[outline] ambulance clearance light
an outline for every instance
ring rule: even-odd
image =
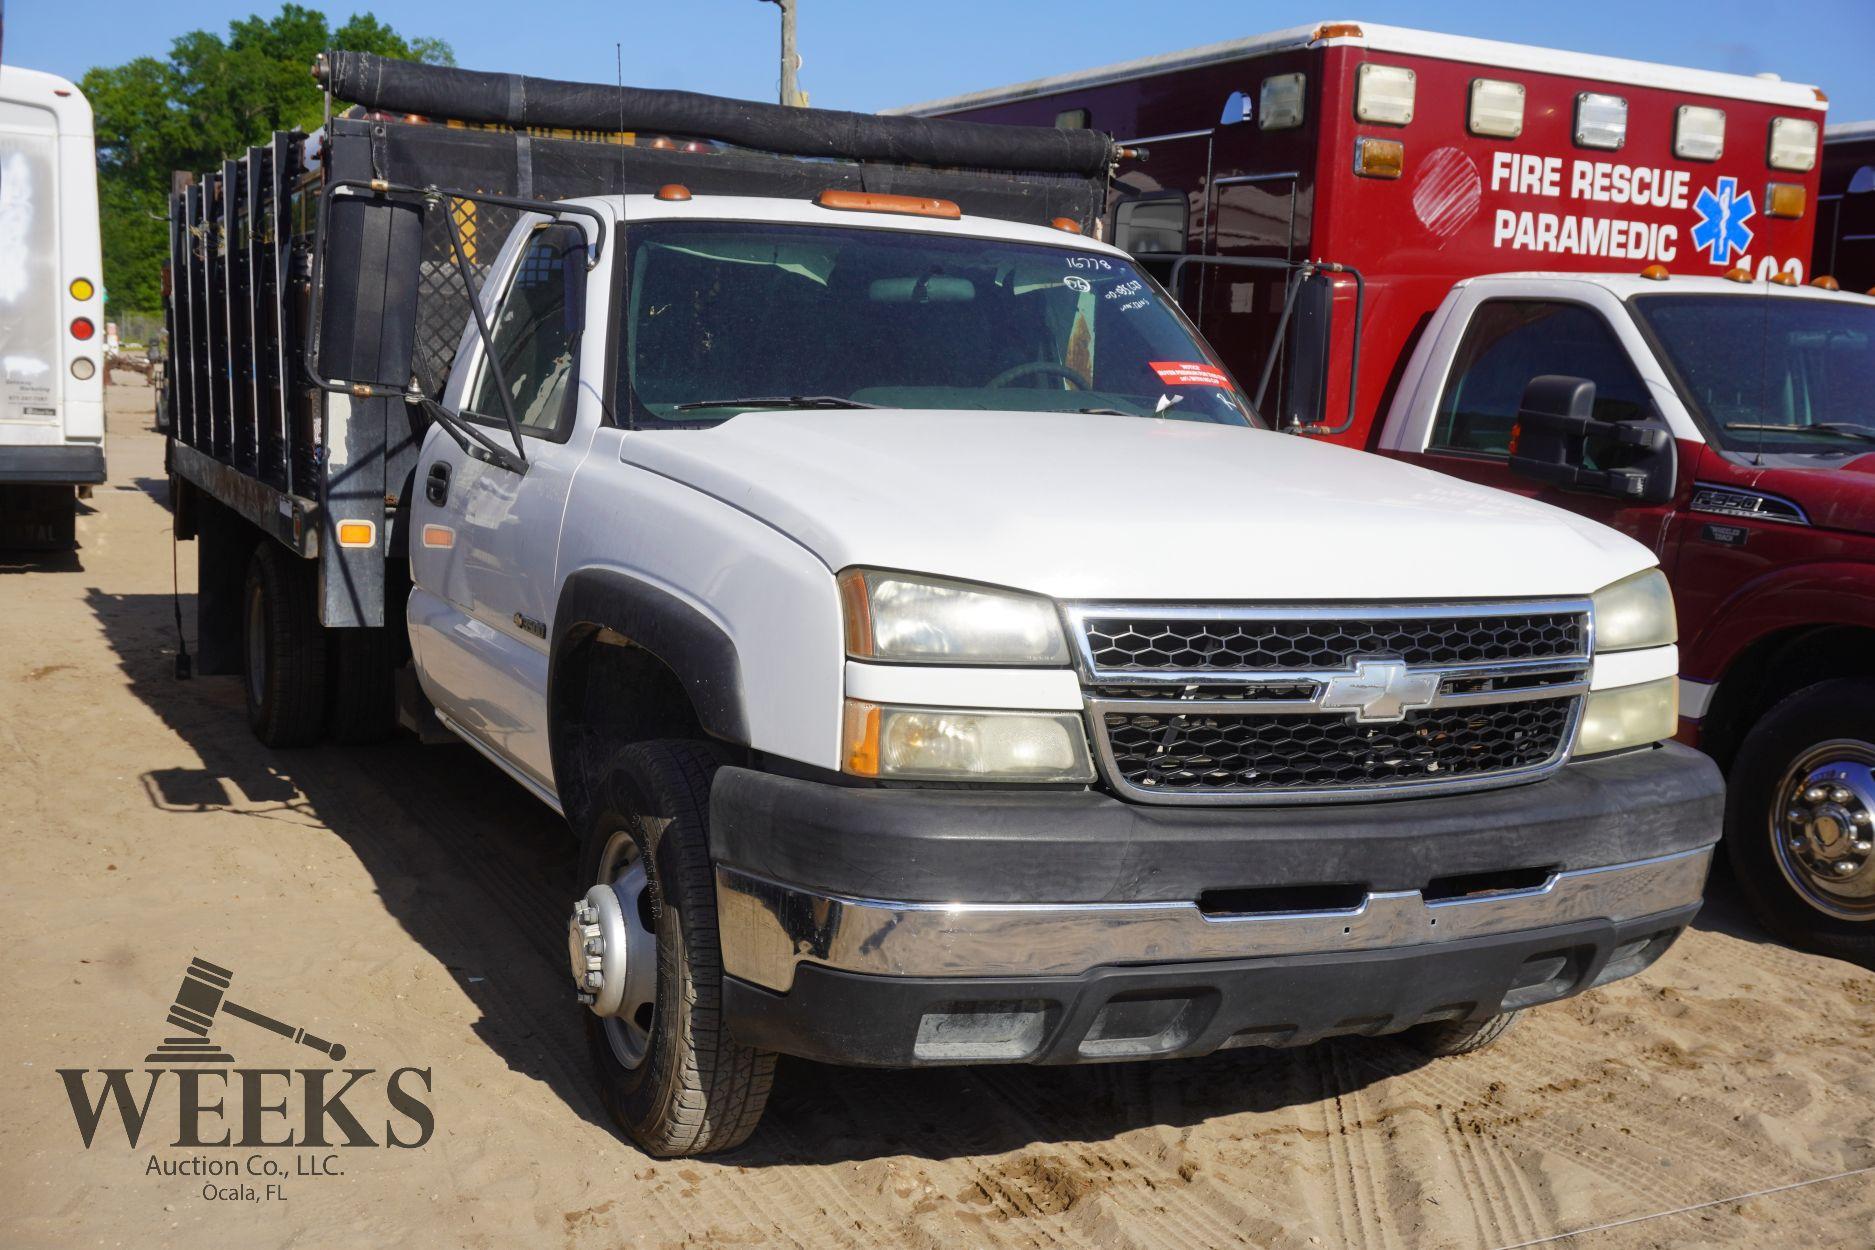
[[[1331,22],[1319,25],[1314,33],[1314,42],[1322,42],[1339,38],[1348,38],[1357,39],[1364,38],[1364,31],[1359,24],[1348,22]]]
[[[1055,217],[1051,223],[1052,227],[1061,231],[1074,234],[1082,234],[1083,230],[1079,223],[1073,219],[1066,217]]]
[[[673,183],[662,185],[655,194],[658,200],[669,202],[683,202],[688,201],[692,198],[692,194],[686,185]]]
[[[1403,145],[1400,141],[1361,137],[1356,140],[1354,164],[1354,170],[1359,176],[1388,179],[1398,179],[1403,171]]]
[[[1677,109],[1673,148],[1675,156],[1682,159],[1712,161],[1720,158],[1724,147],[1725,113],[1720,109],[1702,106],[1682,105]]]
[[[1742,283],[1749,283],[1752,279],[1750,272],[1742,267],[1734,267],[1726,271],[1722,276],[1727,280]]]
[[[1773,168],[1807,173],[1816,166],[1818,141],[1818,123],[1811,119],[1780,117],[1773,119],[1770,126],[1767,162]]]
[[[1583,92],[1576,96],[1574,139],[1578,146],[1607,150],[1618,150],[1624,146],[1627,129],[1628,104],[1624,97],[1594,92]]]
[[[1810,285],[1819,289],[1833,292],[1840,291],[1840,283],[1831,275],[1820,275],[1813,279]]]
[[[1278,130],[1295,128],[1302,125],[1304,118],[1304,98],[1305,76],[1302,72],[1275,76],[1264,79],[1260,89],[1258,107],[1258,125],[1261,130]]]
[[[1765,209],[1767,216],[1775,218],[1796,219],[1802,217],[1806,206],[1806,189],[1800,184],[1774,182],[1767,184],[1765,196]]]
[[[1781,270],[1769,275],[1769,281],[1781,285],[1795,287],[1798,283],[1798,279],[1794,274],[1786,270]]]
[[[1355,99],[1355,113],[1358,120],[1369,123],[1404,126],[1412,120],[1415,99],[1416,73],[1411,68],[1370,63],[1359,66]]]
[[[1523,126],[1526,89],[1521,83],[1480,78],[1471,81],[1469,98],[1468,129],[1473,135],[1485,137],[1515,138],[1520,136]]]
[[[1669,271],[1663,264],[1656,263],[1647,265],[1638,275],[1646,280],[1665,281],[1671,276]]]

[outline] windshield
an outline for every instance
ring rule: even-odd
[[[1652,331],[1707,432],[1726,450],[1743,453],[1814,454],[1860,453],[1875,446],[1875,303],[1772,296],[1661,295],[1637,297],[1633,302],[1643,323]]]
[[[750,409],[868,407],[1093,412],[1241,425],[1255,424],[1228,374],[1156,287],[1125,259],[1093,251],[904,231],[730,222],[637,224],[629,229],[628,332],[621,341],[635,425],[651,427],[718,423]]]

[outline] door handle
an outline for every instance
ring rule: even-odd
[[[445,504],[448,493],[450,477],[450,468],[448,463],[438,461],[430,467],[426,480],[425,492],[427,500],[432,504],[439,506]]]

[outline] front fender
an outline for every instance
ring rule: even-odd
[[[1686,676],[1709,681],[1720,680],[1739,656],[1757,641],[1785,630],[1823,626],[1852,626],[1875,629],[1875,567],[1863,562],[1822,561],[1777,567],[1742,584],[1716,604],[1692,636],[1681,640]]]

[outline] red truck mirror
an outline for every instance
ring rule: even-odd
[[[1671,433],[1651,417],[1607,421],[1595,417],[1596,385],[1591,380],[1577,377],[1543,375],[1532,378],[1525,387],[1510,442],[1509,466],[1516,474],[1567,489],[1605,494],[1637,503],[1662,503],[1673,497],[1677,471]]]

